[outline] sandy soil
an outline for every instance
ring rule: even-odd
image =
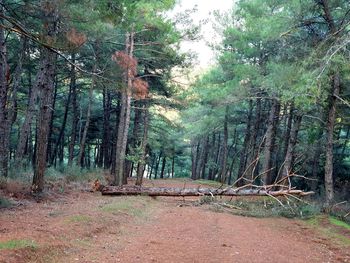
[[[350,262],[350,247],[338,245],[329,238],[323,236],[300,220],[280,219],[261,219],[236,216],[226,213],[219,213],[208,210],[207,207],[192,207],[190,200],[184,201],[180,198],[116,197],[104,197],[97,193],[91,193],[77,189],[62,194],[50,195],[50,198],[40,202],[28,201],[13,209],[0,209],[0,243],[9,240],[25,240],[33,243],[33,247],[0,250],[0,262],[160,262],[285,262]],[[161,181],[155,185],[175,186],[181,183],[172,181]]]

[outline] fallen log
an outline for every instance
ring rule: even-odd
[[[124,195],[135,195],[158,196],[178,196],[182,197],[191,196],[271,196],[275,197],[280,196],[286,196],[291,195],[300,197],[310,195],[315,193],[313,192],[305,192],[301,190],[297,190],[293,189],[289,190],[281,190],[273,191],[258,189],[243,189],[227,188],[223,189],[207,188],[179,188],[157,187],[150,187],[128,186],[105,186],[100,190],[103,195],[113,195],[117,196]]]

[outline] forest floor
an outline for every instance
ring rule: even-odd
[[[343,242],[335,238],[336,228],[329,230],[329,226],[323,226],[334,234],[328,235],[313,224],[303,220],[280,218],[254,218],[216,212],[210,209],[210,205],[194,206],[196,198],[152,198],[143,196],[135,197],[118,197],[102,196],[97,192],[89,192],[78,186],[50,192],[40,200],[17,199],[17,204],[14,208],[0,209],[0,262],[147,262],[231,262],[318,262],[350,262],[350,230],[342,229]],[[151,183],[160,186],[184,186],[183,181],[173,180],[158,180]],[[194,186],[192,182],[185,186]]]

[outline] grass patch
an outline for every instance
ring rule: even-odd
[[[0,208],[8,208],[12,206],[12,204],[9,200],[5,198],[0,196]]]
[[[10,241],[0,242],[0,250],[9,249],[15,249],[28,248],[32,248],[34,249],[38,247],[38,246],[34,241],[30,240],[8,240]]]
[[[71,216],[65,219],[65,222],[70,223],[78,223],[85,222],[83,223],[91,222],[92,220],[92,218],[88,216],[84,215],[73,215],[75,216]]]
[[[337,217],[330,216],[329,218],[329,222],[334,225],[345,228],[345,229],[350,230],[350,225],[345,222],[342,221],[336,218]]]
[[[311,226],[324,237],[334,240],[339,244],[343,246],[350,246],[350,239],[338,231],[340,230],[335,227],[343,227],[348,230],[350,226],[342,221],[330,216],[316,216],[306,221],[306,225],[307,224]]]
[[[114,214],[117,213],[122,213],[127,214],[133,217],[139,218],[143,218],[147,217],[150,209],[150,205],[151,201],[149,197],[137,196],[139,197],[123,197],[117,198],[111,203],[105,205],[100,208],[101,211]]]

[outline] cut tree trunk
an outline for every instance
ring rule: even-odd
[[[117,196],[124,195],[137,195],[160,196],[178,196],[182,197],[187,196],[247,196],[282,196],[289,195],[304,196],[313,194],[313,192],[304,192],[300,190],[288,190],[268,191],[264,190],[244,189],[240,189],[230,188],[226,189],[204,188],[178,188],[156,187],[150,187],[128,186],[108,186],[104,187],[103,186],[101,191],[102,195],[113,195]]]

